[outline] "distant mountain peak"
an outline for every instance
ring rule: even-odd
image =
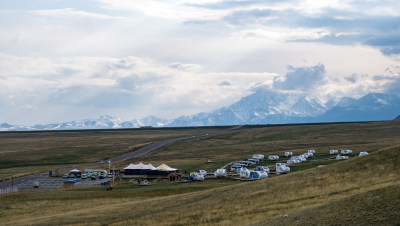
[[[204,126],[227,125],[260,124],[295,123],[322,122],[363,121],[391,120],[395,118],[400,121],[400,95],[393,94],[371,93],[357,99],[346,97],[339,99],[332,99],[323,104],[319,99],[305,95],[301,93],[289,92],[279,92],[272,90],[267,90],[257,89],[255,92],[226,107],[221,108],[209,113],[204,112],[188,116],[181,116],[173,120],[167,120],[154,116],[150,116],[140,119],[136,119],[124,121],[118,118],[108,115],[102,115],[96,119],[88,119],[66,122],[43,125],[28,126],[12,125],[5,123],[0,124],[0,131],[35,130],[57,130],[80,129],[135,128],[146,126],[158,127],[171,126]]]

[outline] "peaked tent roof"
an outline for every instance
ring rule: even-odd
[[[145,169],[149,169],[151,170],[156,168],[151,164],[146,164],[148,165],[141,163],[140,163],[136,165],[131,163],[130,165],[123,169],[143,169],[141,170]]]
[[[131,163],[131,164],[124,168],[125,169],[133,169],[135,165]]]
[[[161,164],[161,165],[155,168],[154,170],[167,171],[176,171],[177,169],[169,167],[169,166],[165,164]]]
[[[70,172],[81,172],[81,171],[77,169],[72,169],[74,170],[70,170]]]

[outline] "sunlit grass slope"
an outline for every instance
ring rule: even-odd
[[[39,200],[31,200],[36,207],[21,216],[11,214],[3,215],[3,221],[10,225],[25,224],[86,224],[101,225],[105,224],[118,225],[152,225],[223,224],[227,225],[238,224],[257,224],[264,225],[285,223],[294,224],[351,224],[363,225],[374,224],[395,224],[399,218],[399,204],[400,196],[399,192],[400,180],[400,146],[377,151],[367,156],[355,158],[320,168],[316,168],[251,183],[240,183],[217,188],[173,195],[150,197],[143,197],[139,199],[129,199],[129,197],[116,197],[108,202],[101,202],[101,197],[94,196],[92,205],[86,203],[78,198],[73,198],[76,208],[58,212],[57,208],[65,208],[62,201],[57,206],[47,207],[52,203]],[[27,194],[26,199],[30,199],[31,195]],[[13,208],[18,208],[18,204],[14,204]],[[344,213],[350,215],[343,218]],[[67,195],[64,200],[69,200]],[[81,202],[81,208],[78,207]]]
[[[164,129],[99,130],[54,131],[14,132],[0,132],[0,180],[4,178],[16,177],[29,174],[64,168],[64,167],[74,165],[97,162],[128,153],[155,142],[177,137],[209,133],[207,129],[179,128],[170,129],[166,128]]]

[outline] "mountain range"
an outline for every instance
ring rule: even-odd
[[[30,126],[12,125],[5,123],[0,124],[0,131],[29,130],[57,130],[80,129],[135,128],[146,126],[159,127],[213,126],[222,125],[267,124],[299,123],[322,122],[368,121],[391,120],[397,117],[400,113],[400,95],[394,94],[372,93],[366,95],[358,99],[346,97],[337,100],[332,99],[324,103],[319,99],[296,93],[285,93],[268,90],[258,90],[250,95],[242,98],[237,102],[229,106],[221,108],[209,113],[200,113],[189,116],[183,116],[170,120],[160,118],[153,116],[125,121],[110,116],[104,115],[96,119],[89,119],[51,124]]]

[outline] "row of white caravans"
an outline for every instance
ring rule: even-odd
[[[254,154],[251,158],[244,160],[237,161],[232,163],[231,167],[231,171],[235,171],[243,167],[247,167],[256,164],[258,164],[264,160],[264,155],[260,154]]]
[[[299,156],[291,156],[289,160],[287,160],[287,164],[293,164],[297,163],[306,162],[308,158],[313,157],[315,153],[315,150],[308,150],[308,152],[300,155]],[[293,153],[291,154],[293,155]]]
[[[343,149],[342,151],[341,149],[341,154],[344,155],[348,155],[352,154],[352,150],[347,149]],[[339,154],[339,151],[337,150],[330,150],[330,154],[332,155],[336,155]]]
[[[189,177],[190,177],[191,180],[198,181],[203,181],[207,175],[207,171],[203,170],[199,170],[199,172],[190,173]],[[227,172],[226,169],[218,169],[214,172],[214,176],[217,178],[225,177],[227,176]]]
[[[250,159],[239,161],[234,162],[231,167],[231,171],[236,171],[238,175],[239,174],[241,178],[252,179],[263,179],[268,177],[268,173],[271,172],[269,168],[265,166],[258,166],[257,165],[256,170],[251,170],[247,169],[247,167],[261,162],[264,160],[265,156],[261,154],[254,154]]]

